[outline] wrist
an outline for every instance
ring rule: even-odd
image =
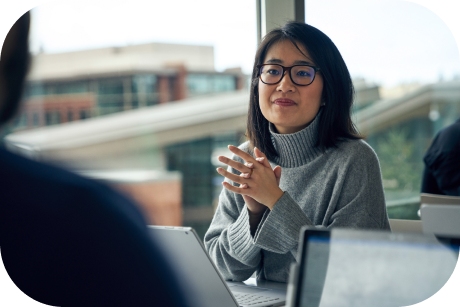
[[[278,201],[284,194],[284,191],[279,188],[275,190],[271,199],[266,205],[271,211],[275,205]]]
[[[247,208],[248,210],[248,215],[251,217],[259,217],[263,215],[265,211],[265,209],[263,209],[260,211],[255,212],[250,210],[251,209]]]

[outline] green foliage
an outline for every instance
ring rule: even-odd
[[[420,220],[420,218],[417,213],[420,208],[420,204],[416,203],[418,204],[410,204],[406,205],[396,206],[387,207],[387,211],[389,219],[401,219],[416,220]]]
[[[380,161],[385,191],[419,191],[422,170],[420,161],[416,161],[414,154],[414,144],[413,140],[409,139],[407,133],[402,129],[393,129],[388,132],[386,136],[381,139],[377,142],[376,151]]]

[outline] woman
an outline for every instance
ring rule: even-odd
[[[374,229],[390,229],[386,210],[378,160],[373,150],[360,138],[350,118],[353,96],[353,85],[347,68],[337,48],[326,35],[314,27],[299,22],[290,22],[280,29],[276,29],[267,34],[261,43],[256,54],[252,78],[251,93],[247,127],[248,141],[239,147],[229,146],[234,155],[233,159],[220,156],[220,161],[229,166],[228,171],[218,167],[218,172],[225,177],[218,207],[204,240],[208,252],[226,279],[240,281],[247,279],[256,271],[258,278],[284,282],[288,280],[289,268],[296,256],[301,226],[308,225],[324,228],[343,227]]]

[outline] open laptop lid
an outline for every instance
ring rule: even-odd
[[[193,228],[189,227],[149,226],[149,230],[152,236],[159,240],[168,252],[168,254],[178,273],[182,278],[182,283],[184,288],[197,304],[197,306],[202,306],[213,307],[217,306],[228,307],[234,307],[238,306],[226,283],[216,269],[214,264],[205,251],[201,241]]]
[[[262,306],[284,306],[286,299],[286,284],[260,280],[250,280],[243,282],[229,282],[224,280],[213,262],[206,251],[201,240],[193,229],[189,227],[149,226],[151,235],[161,242],[171,258],[177,270],[178,274],[182,275],[183,284],[189,294],[200,307],[234,307],[239,305],[255,307]],[[240,300],[240,304],[235,300],[235,295],[241,296]],[[254,297],[262,297],[256,304]],[[250,299],[246,296],[252,296]]]
[[[453,272],[457,262],[459,246],[452,243],[442,243],[432,236],[408,233],[394,233],[383,231],[357,230],[347,229],[319,230],[305,227],[301,232],[301,237],[299,247],[299,263],[294,269],[290,283],[294,283],[288,297],[288,306],[292,307],[329,306],[407,306],[423,301],[437,292],[447,281]]]
[[[423,232],[427,234],[433,234],[439,237],[448,238],[460,238],[460,196],[451,196],[422,193],[420,202],[421,204],[420,213],[422,224]]]

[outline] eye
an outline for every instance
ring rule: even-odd
[[[304,69],[297,71],[296,75],[300,77],[311,77],[312,75],[311,70],[307,70]]]
[[[268,74],[275,75],[279,75],[280,73],[280,71],[276,69],[269,69],[265,72]]]

